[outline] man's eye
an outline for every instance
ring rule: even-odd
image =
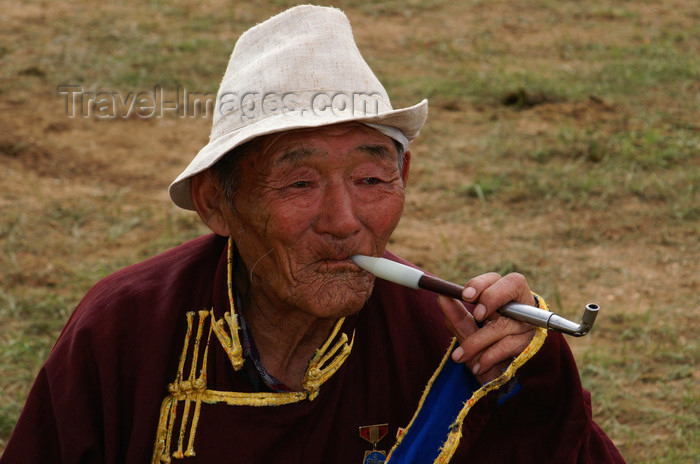
[[[362,182],[367,185],[376,185],[380,183],[381,182],[380,179],[379,179],[375,177],[365,177],[367,178],[363,178]]]
[[[308,181],[297,181],[291,184],[291,186],[295,188],[301,188],[309,186],[310,182]]]

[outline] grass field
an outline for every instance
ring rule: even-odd
[[[555,311],[576,319],[587,302],[596,301],[603,309],[591,335],[571,341],[585,387],[594,395],[594,415],[630,463],[695,463],[700,455],[700,297],[700,10],[695,0],[587,1],[420,0],[371,2],[335,1],[350,17],[360,49],[399,107],[430,99],[429,122],[414,145],[407,209],[389,248],[433,272],[459,282],[484,271],[521,271]],[[102,276],[206,232],[196,216],[170,205],[166,187],[208,139],[210,118],[180,117],[171,112],[151,117],[98,117],[101,113],[69,115],[71,108],[59,87],[98,93],[152,92],[157,85],[171,101],[183,89],[199,94],[215,93],[234,42],[243,30],[294,3],[281,0],[268,3],[178,0],[65,3],[25,0],[4,5],[0,26],[0,177],[3,187],[0,196],[0,450],[9,437],[32,382],[71,311],[88,288]]]

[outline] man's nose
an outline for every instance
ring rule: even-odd
[[[346,238],[360,231],[362,227],[362,223],[358,216],[358,203],[347,185],[341,184],[339,185],[329,185],[324,190],[320,206],[320,210],[316,221],[315,228],[318,233],[331,235],[337,238]]]

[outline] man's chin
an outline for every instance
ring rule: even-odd
[[[309,300],[308,309],[318,317],[325,318],[337,318],[350,316],[358,313],[362,308],[371,295],[374,279],[371,277],[355,274],[353,279],[333,279],[312,290]]]

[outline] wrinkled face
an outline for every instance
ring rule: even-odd
[[[336,318],[358,312],[370,294],[374,278],[354,265],[349,257],[356,254],[380,256],[402,213],[404,202],[404,178],[399,170],[397,149],[391,139],[369,127],[354,122],[315,129],[293,131],[270,135],[256,140],[252,153],[241,161],[241,184],[227,218],[232,235],[247,268],[252,298],[262,297],[275,307],[302,311],[320,318]]]

